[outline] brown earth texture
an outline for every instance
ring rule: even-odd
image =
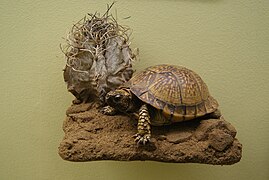
[[[167,126],[152,127],[152,135],[151,142],[145,145],[138,145],[134,140],[133,135],[136,134],[136,127],[137,121],[126,115],[105,116],[94,105],[87,103],[83,103],[78,105],[73,105],[67,109],[66,118],[63,124],[63,130],[65,135],[59,147],[59,155],[65,160],[79,162],[102,160],[128,161],[139,160],[143,161],[147,160],[154,161],[178,163],[197,163],[219,165],[230,165],[240,161],[242,154],[242,144],[235,138],[236,134],[236,129],[221,116],[216,118],[208,117],[201,118],[179,123],[175,123]]]

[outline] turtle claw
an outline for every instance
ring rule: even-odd
[[[149,141],[150,143],[150,134],[146,134],[142,135],[138,133],[133,136],[135,138],[135,142],[137,142],[137,144],[141,144],[146,145]]]
[[[106,106],[101,109],[101,113],[105,114],[103,115],[108,115],[112,116],[116,114],[116,110],[112,107],[110,106]]]

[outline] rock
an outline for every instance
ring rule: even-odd
[[[220,165],[227,165],[236,163],[240,161],[242,154],[242,144],[235,138],[236,134],[235,128],[222,117],[219,119],[199,119],[173,124],[168,126],[152,127],[152,138],[150,143],[144,146],[136,144],[132,136],[136,133],[136,121],[125,115],[107,116],[100,113],[96,107],[89,104],[72,105],[68,110],[67,116],[64,122],[63,127],[65,135],[59,147],[59,155],[65,160],[79,162],[87,161],[104,160],[130,161],[137,160],[147,160],[164,162],[183,163],[198,163]]]
[[[190,132],[178,132],[174,133],[170,133],[166,135],[168,136],[166,138],[168,142],[177,144],[180,143],[184,142],[190,139],[192,135]]]
[[[233,139],[235,139],[229,134],[228,134],[221,130],[217,129],[214,130],[210,133],[208,137],[209,145],[211,146],[215,149],[219,151],[223,151],[225,148],[233,143]]]
[[[194,133],[195,138],[198,140],[203,140],[207,139],[210,132],[216,129],[221,129],[227,133],[228,134],[229,134],[234,138],[236,135],[236,130],[231,124],[226,121],[225,121],[223,117],[220,117],[222,118],[218,120],[214,119],[208,119],[205,121],[201,121],[201,123],[197,129]]]

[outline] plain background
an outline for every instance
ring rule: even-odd
[[[140,51],[140,61],[136,63],[135,67],[138,71],[150,65],[164,63],[183,65],[192,69],[202,76],[207,84],[212,95],[219,101],[222,112],[227,120],[235,126],[238,132],[237,137],[243,145],[243,156],[240,162],[231,166],[218,166],[195,164],[172,164],[153,162],[115,162],[109,161],[78,163],[64,161],[57,154],[59,144],[63,138],[62,123],[65,117],[65,111],[73,99],[72,95],[67,92],[62,75],[62,69],[65,64],[64,56],[60,50],[59,43],[66,43],[64,39],[73,24],[89,12],[105,12],[107,2],[111,5],[112,1],[96,0],[80,0],[76,1],[60,0],[34,0],[14,1],[0,0],[0,117],[1,121],[0,140],[0,179],[27,179],[48,179],[67,180],[71,179],[116,180],[157,179],[174,180],[179,179],[208,180],[215,179],[222,180],[231,179],[264,180],[269,179],[269,82],[269,0],[132,0],[118,0],[111,12],[115,14],[116,9],[119,22],[129,26],[133,29],[132,40],[132,48],[139,47]],[[132,18],[123,19],[128,16]]]

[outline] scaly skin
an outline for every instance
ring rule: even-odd
[[[147,106],[144,103],[139,110],[139,116],[137,128],[138,132],[134,137],[135,137],[135,141],[139,144],[145,144],[150,141],[151,134],[150,127],[150,118]]]

